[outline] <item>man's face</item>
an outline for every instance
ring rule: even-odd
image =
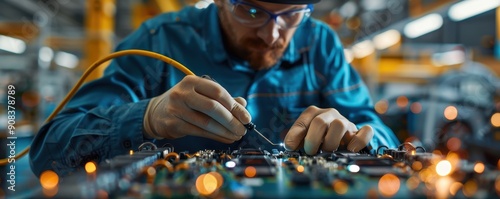
[[[227,0],[215,0],[216,3],[219,8],[219,13],[222,29],[224,34],[226,49],[235,55],[249,62],[250,66],[257,70],[269,68],[275,64],[282,56],[292,37],[295,32],[296,28],[285,28],[276,23],[274,19],[269,20],[268,22],[261,26],[256,27],[251,25],[245,24],[236,18],[232,12],[232,4]],[[254,6],[275,14],[295,10],[299,10],[307,7],[307,5],[292,5],[267,3],[254,0],[247,0],[243,2],[250,7]]]

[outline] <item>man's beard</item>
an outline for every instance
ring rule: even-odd
[[[283,55],[285,48],[284,42],[281,38],[276,41],[273,46],[269,46],[262,41],[261,39],[257,38],[253,39],[251,38],[247,38],[242,41],[238,43],[242,46],[235,47],[235,53],[240,57],[249,62],[249,64],[253,69],[257,70],[266,69],[274,66]]]
[[[286,47],[287,43],[283,38],[279,38],[272,46],[267,45],[264,41],[259,38],[249,38],[247,37],[240,40],[242,41],[237,40],[233,35],[236,35],[236,31],[230,27],[224,25],[229,23],[229,18],[228,11],[223,8],[219,8],[224,11],[220,11],[221,29],[224,35],[223,40],[228,51],[233,54],[242,59],[246,60],[253,69],[258,70],[267,69],[275,65],[278,61],[282,57]]]

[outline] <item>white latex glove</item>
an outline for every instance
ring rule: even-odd
[[[313,155],[317,153],[321,145],[321,150],[330,152],[335,151],[340,147],[351,151],[358,152],[367,145],[373,136],[373,129],[369,126],[365,126],[358,130],[356,126],[339,113],[336,109],[330,108],[326,109],[322,109],[315,106],[309,106],[298,118],[288,132],[284,141],[286,150],[296,150],[300,147],[304,146],[304,150],[308,155]]]
[[[225,143],[232,143],[242,138],[246,133],[246,129],[243,124],[248,124],[251,120],[251,116],[245,108],[247,102],[242,98],[233,99],[229,93],[220,85],[214,81],[191,75],[187,76],[176,85],[161,95],[156,97],[152,98],[147,108],[144,118],[144,131],[145,137],[160,139],[164,138],[171,139],[179,138],[188,135],[204,137]]]

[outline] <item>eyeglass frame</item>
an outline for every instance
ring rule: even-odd
[[[255,28],[264,26],[269,23],[269,22],[272,18],[277,24],[277,20],[279,16],[295,12],[303,11],[307,11],[309,12],[305,13],[303,17],[310,17],[310,16],[314,9],[312,4],[307,4],[307,8],[295,9],[282,12],[276,14],[265,9],[257,5],[245,2],[246,1],[238,0],[229,0],[229,3],[234,7],[231,11],[231,13],[236,19],[237,20],[241,22],[235,15],[233,10],[234,8],[237,4],[241,4],[258,8],[260,9],[269,15],[269,18],[262,24],[258,26],[255,26]],[[304,19],[302,19],[301,23],[295,26],[288,27],[284,27],[280,26],[280,28],[285,29],[289,29],[298,27],[303,24]],[[247,26],[249,25],[244,24]]]

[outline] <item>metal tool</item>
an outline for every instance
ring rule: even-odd
[[[274,146],[284,146],[284,144],[282,143],[276,144],[271,141],[265,136],[256,129],[256,125],[251,122],[250,123],[243,125],[250,131],[254,131],[258,134],[269,143]],[[200,77],[211,80],[215,82],[217,82],[216,80],[207,75],[203,75]]]
[[[283,142],[278,144],[274,143],[261,133],[255,128],[257,126],[251,122],[250,123],[243,125],[250,131],[254,131],[258,134],[269,143],[274,146],[284,146]]]

